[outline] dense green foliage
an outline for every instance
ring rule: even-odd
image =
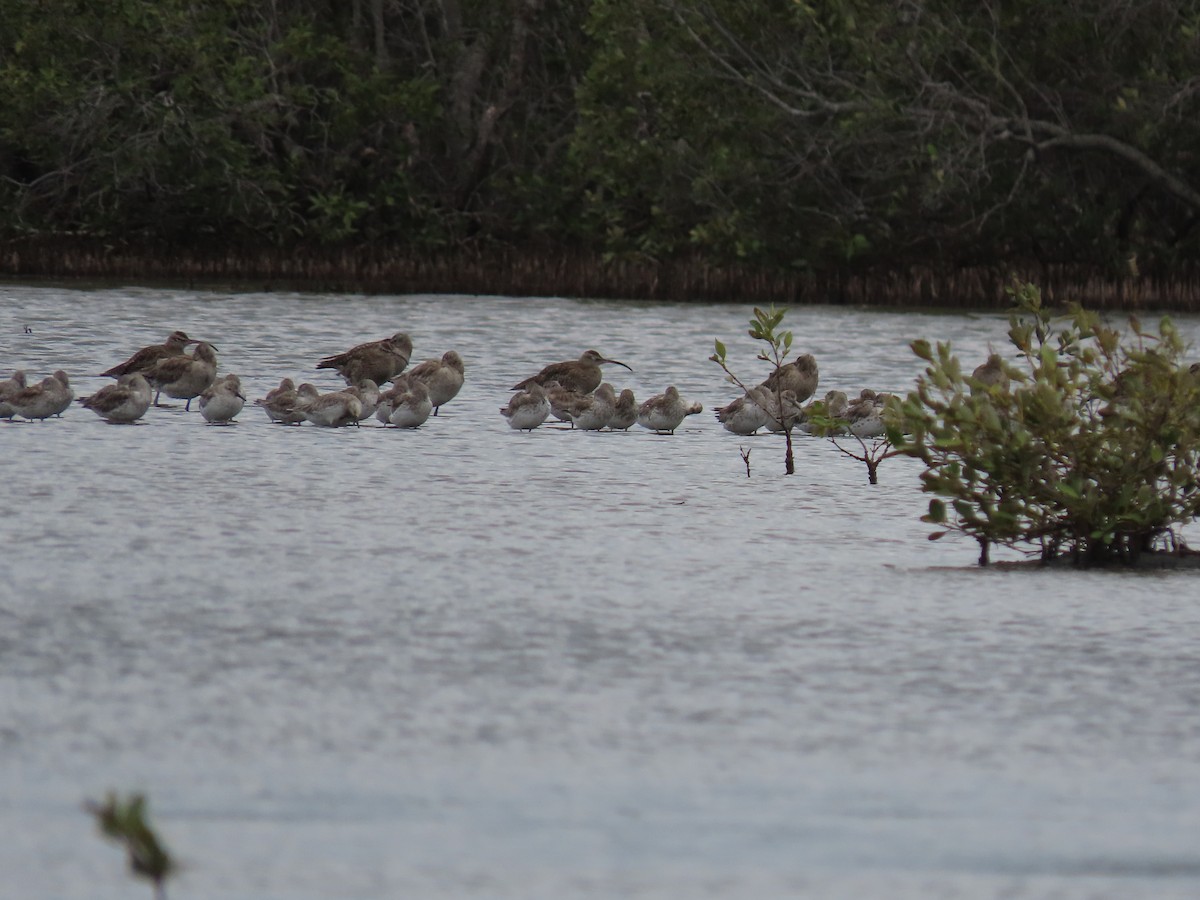
[[[1037,545],[1044,560],[1066,555],[1081,564],[1132,562],[1162,540],[1174,545],[1173,529],[1194,519],[1200,510],[1200,373],[1181,364],[1185,347],[1168,318],[1151,334],[1133,317],[1127,335],[1077,306],[1065,320],[1054,321],[1035,288],[1025,285],[1014,291],[1020,304],[1011,318],[1009,334],[1016,363],[996,352],[986,364],[966,374],[949,344],[915,341],[913,351],[929,365],[900,407],[889,436],[897,449],[924,462],[923,489],[934,494],[926,520],[967,533],[979,540],[985,563],[988,544]]]
[[[986,4],[844,0],[750,4],[728,0],[500,0],[279,0],[266,4],[249,0],[0,0],[0,237],[77,235],[201,244],[289,247],[374,244],[418,253],[474,246],[571,248],[648,261],[701,256],[805,271],[918,260],[944,263],[1058,261],[1153,270],[1196,256],[1200,198],[1200,88],[1194,74],[1200,47],[1200,6],[1161,0]]]

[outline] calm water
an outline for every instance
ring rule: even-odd
[[[0,423],[6,505],[0,530],[0,898],[149,897],[125,875],[120,850],[99,840],[79,803],[108,789],[147,791],[155,824],[187,867],[170,891],[172,898],[671,898],[1194,897],[1200,894],[1200,594],[1197,575],[979,571],[971,542],[927,542],[914,464],[891,459],[872,488],[863,468],[820,439],[799,440],[796,477],[784,479],[779,439],[726,435],[706,410],[674,435],[510,431],[497,411],[515,380],[591,346],[634,367],[609,373],[643,399],[672,383],[710,408],[735,396],[708,357],[717,336],[748,375],[766,374],[744,329],[750,308],[474,297],[307,295],[125,289],[87,291],[0,286],[0,372],[68,370],[80,396],[107,382],[91,376],[178,327],[213,342],[254,399],[288,375],[334,389],[337,377],[311,370],[316,358],[404,329],[421,359],[456,348],[468,364],[464,392],[421,430],[283,428],[248,406],[233,428],[206,427],[196,411],[152,410],[140,427],[110,427],[79,406],[46,424]],[[1003,318],[807,308],[788,313],[798,347],[816,353],[824,389],[905,389],[919,369],[906,344],[915,337],[950,339],[972,361],[1003,341]],[[1200,320],[1178,320],[1187,334],[1200,335]],[[738,448],[751,448],[749,479]]]

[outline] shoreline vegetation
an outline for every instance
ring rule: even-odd
[[[1014,280],[1036,285],[1050,305],[1078,301],[1093,310],[1200,312],[1200,270],[1187,269],[1164,275],[1111,275],[1076,265],[1002,264],[955,267],[913,264],[887,268],[850,267],[824,272],[799,272],[753,264],[728,264],[697,257],[670,260],[616,259],[595,252],[552,248],[465,249],[454,252],[415,254],[402,248],[373,246],[338,247],[186,248],[129,243],[117,239],[36,239],[0,241],[0,277],[10,281],[100,281],[117,280],[194,285],[235,283],[270,290],[305,290],[368,293],[474,294],[622,299],[667,302],[719,302],[791,305],[839,305],[926,309],[1009,309]]]

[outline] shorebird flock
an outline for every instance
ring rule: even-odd
[[[315,370],[333,370],[347,382],[343,389],[323,392],[310,382],[297,384],[288,376],[254,403],[276,424],[327,427],[356,426],[374,417],[381,425],[409,429],[421,427],[457,396],[465,383],[465,364],[460,354],[452,350],[409,368],[414,342],[400,331],[387,338],[360,344],[316,362]],[[636,425],[659,434],[673,434],[688,417],[703,413],[702,403],[683,397],[674,385],[639,404],[630,388],[617,389],[604,379],[604,366],[631,367],[591,348],[574,360],[553,363],[512,386],[509,401],[498,410],[513,430],[533,431],[552,417],[580,431],[627,430]],[[77,402],[111,424],[136,424],[165,397],[183,401],[186,412],[196,400],[201,417],[210,425],[232,424],[248,402],[241,378],[235,374],[218,375],[218,348],[213,344],[174,330],[163,343],[144,347],[100,374],[116,380]],[[714,407],[717,422],[738,436],[795,427],[806,430],[819,377],[816,359],[807,353],[776,369],[769,377],[723,407]],[[0,384],[0,418],[38,420],[60,417],[76,399],[67,374],[62,369],[34,384],[20,369]],[[846,420],[848,432],[864,438],[883,434],[882,411],[888,395],[865,390],[853,401],[840,391],[829,391],[821,402],[823,414]]]

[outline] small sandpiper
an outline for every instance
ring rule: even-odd
[[[593,393],[580,396],[567,410],[575,428],[587,431],[597,431],[607,427],[613,416],[616,406],[616,395],[612,385],[606,382],[599,385]]]
[[[322,359],[316,364],[318,369],[333,368],[351,385],[357,384],[368,378],[381,386],[405,370],[411,357],[413,346],[411,338],[406,333],[398,332],[388,338],[358,345],[342,353]]]
[[[184,354],[161,359],[146,372],[147,378],[156,388],[155,405],[159,405],[159,394],[165,394],[170,398],[186,400],[185,409],[190,411],[190,402],[213,384],[216,378],[217,362],[216,348],[210,343],[198,341],[191,355]]]
[[[416,428],[425,423],[432,413],[433,405],[427,388],[424,382],[411,377],[398,378],[388,398],[390,409],[387,423],[402,428]]]
[[[199,395],[199,409],[204,419],[211,424],[228,425],[242,411],[246,398],[242,391],[239,376],[232,374],[228,374],[217,380],[208,388]]]
[[[61,415],[70,405],[74,397],[67,375],[63,370],[58,370],[52,375],[42,380],[39,384],[28,386],[10,395],[7,401],[12,407],[16,416],[32,420],[40,420]]]
[[[680,395],[675,385],[669,385],[663,393],[655,396],[644,402],[639,409],[637,422],[640,426],[659,433],[673,434],[687,416],[701,413],[704,407],[698,402],[685,401]]]
[[[149,383],[139,371],[119,376],[116,384],[106,385],[96,393],[88,397],[80,398],[79,402],[86,408],[91,410],[109,423],[118,424],[132,424],[144,416],[151,404],[153,392]]]
[[[513,395],[506,406],[500,408],[500,412],[506,419],[510,427],[515,430],[531,431],[541,425],[550,414],[550,404],[545,390],[540,384],[534,383],[517,394]]]
[[[437,417],[440,407],[457,396],[465,381],[465,365],[460,355],[454,351],[448,351],[439,359],[431,359],[421,363],[407,373],[409,377],[423,382],[428,390],[429,398],[433,406],[433,415]]]
[[[142,347],[126,360],[102,373],[102,376],[115,378],[136,372],[144,373],[162,359],[183,355],[187,346],[196,342],[190,339],[185,332],[177,330],[171,333],[163,344]]]
[[[608,424],[609,428],[613,430],[627,430],[638,421],[639,407],[633,391],[625,387],[617,397],[613,413]]]
[[[16,412],[7,399],[12,395],[27,387],[26,375],[23,370],[16,370],[10,378],[0,382],[0,418],[11,419]]]
[[[750,392],[723,407],[715,408],[717,419],[727,431],[736,434],[746,436],[753,434],[768,423],[768,413],[753,399]]]
[[[590,349],[582,354],[578,360],[555,363],[545,367],[538,373],[517,383],[511,390],[520,390],[534,383],[544,385],[551,381],[557,381],[562,388],[586,394],[596,391],[603,379],[602,365],[613,364],[622,366],[632,371],[626,364],[617,360],[606,358],[596,350]]]
[[[312,385],[304,384],[297,390],[305,395],[302,405],[308,422],[321,427],[339,427],[358,424],[361,416],[362,404],[356,388],[352,386],[341,391],[319,394]]]
[[[298,394],[293,379],[284,377],[281,381],[279,386],[269,391],[265,397],[255,400],[255,404],[263,409],[272,421],[281,424],[293,424],[298,425],[306,420],[304,413],[297,408]]]

